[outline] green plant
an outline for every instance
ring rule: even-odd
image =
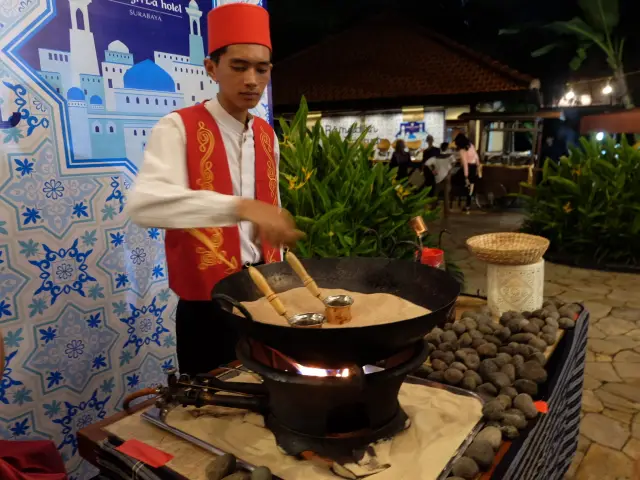
[[[567,21],[556,21],[543,26],[544,30],[550,31],[558,35],[559,39],[532,52],[532,57],[537,57],[547,54],[558,47],[566,45],[569,38],[576,49],[576,53],[570,63],[570,67],[574,70],[578,70],[586,59],[588,50],[595,46],[605,54],[607,62],[613,73],[618,92],[622,92],[622,98],[624,105],[628,108],[634,108],[633,102],[629,92],[623,64],[623,57],[625,41],[625,37],[616,37],[615,32],[620,22],[619,0],[578,0],[578,4],[583,13],[582,17],[576,17]],[[509,34],[520,33],[521,29],[503,29],[500,34]]]
[[[335,131],[327,134],[318,121],[312,129],[307,127],[308,107],[303,97],[298,113],[291,121],[280,120],[283,136],[280,147],[281,193],[283,207],[294,215],[297,225],[307,236],[296,246],[302,257],[385,256],[399,258],[412,258],[416,247],[401,242],[415,240],[415,234],[409,225],[409,220],[421,214],[428,223],[438,218],[438,211],[428,209],[428,190],[416,191],[404,180],[395,182],[396,170],[382,164],[372,165],[370,159],[375,143],[365,144],[366,130],[355,137],[351,133],[344,139]]]
[[[600,142],[593,138],[589,140],[582,138],[579,147],[572,147],[568,157],[562,157],[558,165],[548,158],[544,165],[541,184],[532,188],[526,183],[522,186],[531,189],[527,197],[528,208],[524,231],[544,236],[551,241],[551,251],[592,262],[640,266],[640,199],[638,195],[640,188],[640,151],[628,144],[625,137],[619,145],[613,137]]]

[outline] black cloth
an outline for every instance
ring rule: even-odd
[[[477,164],[469,164],[468,167],[468,176],[469,186],[467,190],[466,201],[466,207],[469,208],[471,207],[472,194],[472,190],[474,186],[477,181],[478,176],[477,175]]]
[[[176,333],[178,366],[180,373],[194,375],[209,372],[236,359],[235,347],[238,341],[238,335],[221,317],[223,312],[217,302],[209,301],[190,301],[179,299],[176,314]]]
[[[422,163],[424,164],[431,158],[436,157],[441,154],[441,150],[437,147],[433,146],[424,151],[423,154],[423,159]]]
[[[407,152],[394,152],[391,159],[390,164],[390,168],[398,167],[398,171],[397,176],[398,179],[406,178],[408,176],[409,172],[408,172],[411,165],[411,155]]]

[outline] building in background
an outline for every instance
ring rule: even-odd
[[[273,73],[274,91],[274,109],[279,114],[287,115],[296,111],[301,97],[305,96],[311,110],[315,112],[314,121],[319,118],[325,127],[345,132],[355,122],[360,128],[371,127],[371,137],[385,138],[393,142],[400,137],[408,142],[421,141],[423,146],[427,135],[433,135],[436,144],[449,139],[454,130],[468,130],[467,126],[456,122],[458,115],[475,110],[477,105],[496,101],[513,102],[530,102],[535,79],[512,69],[434,32],[414,24],[405,17],[398,17],[394,14],[380,16],[369,20],[278,63]]]

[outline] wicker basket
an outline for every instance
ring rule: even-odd
[[[472,237],[467,240],[467,246],[471,252],[479,259],[488,263],[506,265],[529,265],[539,262],[548,248],[550,243],[548,239],[541,237],[527,234],[506,232],[507,233],[494,233],[481,235]]]

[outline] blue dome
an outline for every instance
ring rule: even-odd
[[[96,95],[93,95],[90,99],[90,104],[93,105],[102,105],[103,103],[103,102],[100,96]]]
[[[85,96],[83,92],[80,88],[76,87],[73,87],[68,90],[67,95],[67,99],[73,101],[83,101],[85,100]]]
[[[124,87],[129,89],[150,90],[168,92],[175,92],[175,85],[173,80],[169,74],[163,69],[152,61],[147,59],[137,64],[128,70],[124,76]]]

